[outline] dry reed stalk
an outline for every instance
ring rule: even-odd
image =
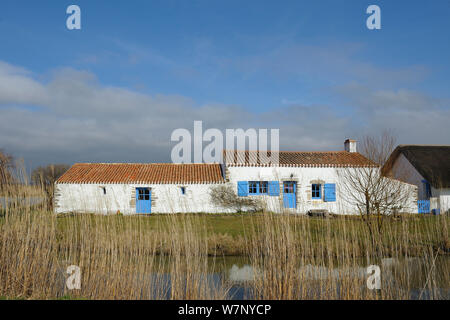
[[[9,197],[0,213],[0,296],[16,298],[50,299],[63,297],[96,299],[228,299],[229,285],[221,280],[212,280],[210,274],[216,262],[207,256],[224,253],[223,248],[218,249],[218,242],[225,238],[232,244],[233,238],[209,233],[204,216],[172,214],[156,221],[156,226],[150,227],[151,217],[129,216],[102,216],[83,214],[61,217],[47,211],[45,204],[34,204],[23,200],[41,193],[36,187],[28,188],[14,185],[4,192]],[[375,244],[370,240],[369,232],[359,218],[345,217],[330,219],[315,219],[289,214],[274,214],[265,212],[249,219],[252,228],[237,243],[247,255],[256,275],[251,283],[255,298],[274,299],[409,299],[413,298],[448,299],[450,283],[448,259],[436,264],[438,257],[449,253],[448,216],[433,217],[417,216],[388,219]],[[377,263],[382,269],[382,290],[376,293],[367,289],[365,267]],[[66,268],[70,265],[80,266],[82,273],[82,290],[66,290]],[[417,273],[425,276],[416,278]]]
[[[427,292],[426,299],[437,299],[448,298],[450,284],[448,271],[438,272],[434,262],[439,254],[443,254],[442,250],[434,246],[445,238],[448,227],[448,217],[415,217],[398,220],[392,219],[378,239],[375,247],[364,224],[357,220],[344,218],[332,219],[313,219],[289,215],[276,215],[266,212],[260,217],[256,217],[252,222],[252,231],[248,238],[249,244],[247,248],[249,258],[256,272],[254,278],[255,298],[272,299],[409,299],[423,297],[419,295],[417,287]],[[366,285],[367,276],[366,267],[370,265],[379,265],[382,273],[382,290],[370,291]],[[411,278],[412,274],[427,275],[419,279]],[[439,288],[439,284],[444,284],[443,288]]]

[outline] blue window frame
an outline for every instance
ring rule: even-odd
[[[183,195],[185,195],[186,191],[186,187],[180,187],[181,193]]]
[[[321,199],[321,184],[312,184],[312,199]]]
[[[260,194],[267,194],[268,192],[268,182],[266,181],[262,181],[264,182],[260,182]]]
[[[295,183],[293,182],[284,182],[284,193],[287,194],[291,194],[295,193]]]
[[[268,194],[268,182],[266,181],[260,181],[262,182],[256,181],[249,181],[248,184],[248,194],[253,195],[259,195]]]
[[[138,200],[150,200],[150,189],[148,188],[138,188]]]
[[[259,183],[257,182],[252,181],[250,182],[249,183],[249,194],[258,194],[259,190],[259,185],[258,187]]]

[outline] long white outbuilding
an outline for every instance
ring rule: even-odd
[[[231,212],[235,209],[218,206],[211,199],[210,194],[214,188],[220,185],[228,186],[234,190],[238,196],[256,198],[265,204],[265,209],[274,212],[289,212],[303,214],[311,210],[323,210],[337,214],[358,214],[358,208],[348,200],[348,190],[341,187],[343,174],[349,170],[362,170],[375,165],[356,151],[356,140],[346,140],[344,151],[309,152],[278,152],[278,164],[265,164],[252,160],[252,152],[235,152],[231,160],[227,156],[223,164],[138,164],[116,163],[80,163],[74,165],[58,179],[55,185],[55,213],[78,212],[105,214],[137,214],[205,212],[210,213]],[[413,213],[417,212],[417,191],[413,190],[412,194],[402,211]],[[417,188],[405,183],[406,188]]]

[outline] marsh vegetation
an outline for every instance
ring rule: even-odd
[[[383,235],[374,248],[365,224],[358,218],[323,219],[266,213],[234,215],[218,215],[198,214],[145,216],[101,216],[88,214],[60,216],[33,207],[10,210],[4,210],[0,222],[0,296],[16,298],[49,299],[65,297],[89,299],[225,299],[236,298],[236,285],[241,292],[238,298],[286,299],[448,299],[450,290],[448,216],[420,216],[392,219],[386,223]],[[375,264],[381,267],[382,285],[381,290],[367,290],[366,266]],[[68,290],[65,284],[67,277],[66,270],[69,265],[78,265],[82,272],[81,290]],[[232,268],[236,269],[238,275],[230,276]],[[239,259],[235,266],[227,263]]]
[[[13,299],[201,299],[450,299],[450,261],[449,216],[413,215],[406,214],[384,216],[383,228],[374,237],[366,219],[377,219],[377,215],[362,218],[358,216],[346,216],[327,218],[311,218],[306,216],[265,212],[233,214],[177,214],[138,216],[77,214],[55,215],[48,200],[50,183],[29,185],[24,177],[20,183],[8,174],[1,187],[4,201],[0,203],[0,297]],[[79,266],[81,271],[81,290],[69,290],[66,285],[67,268],[72,265]],[[367,269],[368,265],[378,265],[381,270],[381,290],[369,290],[367,286]]]

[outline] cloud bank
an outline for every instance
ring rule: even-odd
[[[0,61],[0,148],[21,157],[33,165],[60,162],[70,163],[79,162],[169,162],[171,148],[176,144],[170,141],[171,132],[179,127],[192,130],[194,120],[202,120],[205,128],[280,128],[280,147],[284,150],[341,150],[344,139],[350,137],[357,138],[364,134],[372,134],[387,128],[393,128],[402,143],[446,144],[450,135],[450,114],[449,101],[435,98],[419,92],[404,89],[392,90],[371,89],[370,87],[351,83],[333,88],[334,96],[344,104],[347,112],[337,112],[335,106],[290,104],[282,103],[268,111],[262,112],[249,111],[245,106],[220,104],[199,104],[189,97],[173,95],[149,95],[125,88],[102,85],[93,73],[69,68],[56,70],[44,75],[35,75],[29,70]]]

